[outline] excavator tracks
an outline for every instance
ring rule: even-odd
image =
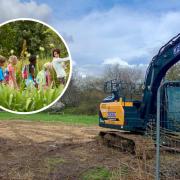
[[[133,134],[129,132],[121,131],[100,131],[99,135],[104,145],[118,149],[121,151],[130,153],[138,157],[143,158],[150,159],[154,157],[155,155],[155,146],[156,146],[154,137],[137,134]],[[161,150],[164,151],[180,153],[180,135],[176,134],[167,133],[162,135],[161,140]]]
[[[176,153],[180,153],[180,132],[171,131],[167,129],[163,128],[160,128],[160,145],[162,152],[163,150]],[[148,127],[146,131],[146,135],[150,137],[154,140],[154,144],[156,141],[156,126],[154,126],[154,125],[150,123],[149,125],[148,123]]]
[[[104,145],[108,145],[107,146],[119,149],[121,151],[130,153],[137,156],[138,157],[143,158],[146,156],[147,159],[153,158],[155,151],[154,141],[151,138],[147,137],[137,134],[133,134],[128,132],[118,131],[100,131],[100,133],[99,134]]]
[[[179,133],[171,132],[168,131],[164,129],[161,129],[160,132],[161,136],[160,140],[161,138],[161,148],[168,151],[173,152],[180,153],[180,135]]]

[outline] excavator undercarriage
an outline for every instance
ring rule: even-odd
[[[146,155],[146,159],[150,159],[154,157],[156,144],[155,143],[155,132],[147,132],[149,133],[145,135],[139,134],[135,134],[130,132],[118,131],[100,131],[99,135],[100,137],[100,141],[106,146],[114,148],[119,150],[125,152],[135,155],[137,157],[142,158]],[[162,135],[161,142],[161,150],[163,151],[167,151],[173,153],[180,153],[180,134],[170,133],[163,130],[161,130]]]

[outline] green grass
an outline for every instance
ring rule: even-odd
[[[92,169],[91,169],[83,173],[82,178],[82,180],[106,180],[110,179],[111,175],[110,171],[106,168],[102,167],[97,167]]]
[[[40,113],[28,115],[19,115],[6,112],[0,112],[0,120],[24,120],[37,121],[54,122],[61,122],[71,124],[89,125],[97,125],[98,123],[98,116],[96,115],[91,116],[83,115],[79,115],[61,114],[56,114]]]
[[[122,166],[118,168],[110,171],[110,170],[105,167],[95,167],[91,169],[89,169],[82,174],[81,177],[82,180],[111,180],[126,179],[130,179],[127,177],[131,177],[131,174],[127,166]]]
[[[52,171],[54,171],[58,165],[63,164],[66,162],[63,158],[57,157],[51,157],[53,158],[49,158],[45,159],[45,163],[49,172]]]

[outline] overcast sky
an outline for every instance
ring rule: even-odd
[[[118,63],[123,66],[135,66],[146,67],[146,66],[157,52],[159,48],[171,38],[180,32],[180,0],[174,0],[114,0],[53,0],[0,0],[0,23],[13,18],[26,17],[39,19],[49,24],[59,31],[59,32],[66,40],[70,48],[74,64],[82,74],[99,75],[102,71],[105,65]]]

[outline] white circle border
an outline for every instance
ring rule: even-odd
[[[0,27],[6,24],[17,21],[30,21],[37,22],[46,26],[54,31],[61,39],[65,45],[66,49],[67,49],[70,60],[70,71],[69,75],[68,80],[63,90],[59,96],[54,101],[48,105],[38,110],[27,112],[23,112],[13,111],[3,107],[3,106],[0,105],[0,109],[1,109],[8,112],[16,114],[20,114],[25,115],[38,113],[43,111],[49,108],[53,105],[62,97],[69,85],[72,75],[72,59],[70,51],[68,46],[66,42],[59,32],[51,26],[48,24],[40,20],[39,20],[32,18],[17,18],[13,19],[6,21],[2,23],[0,23]]]

